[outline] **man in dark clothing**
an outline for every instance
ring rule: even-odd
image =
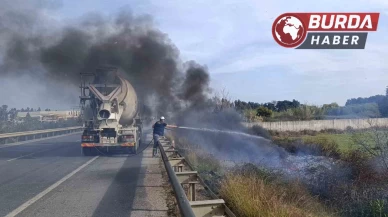
[[[154,142],[153,151],[153,156],[156,156],[159,144],[160,144],[159,139],[160,136],[164,136],[164,130],[167,126],[167,128],[172,127],[177,127],[173,125],[167,125],[167,123],[165,123],[165,118],[162,116],[159,121],[156,122],[153,126],[153,138]]]

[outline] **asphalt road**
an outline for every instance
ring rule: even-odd
[[[119,155],[113,156],[85,157],[80,154],[80,133],[56,138],[7,147],[0,147],[0,216],[37,216],[41,217],[66,216],[91,216],[95,217],[118,216],[140,216],[167,216],[167,209],[165,201],[159,165],[159,159],[150,157],[150,148],[137,156]],[[139,188],[139,183],[144,185],[146,176],[152,179],[147,188]],[[153,171],[158,171],[158,173],[144,175],[144,171]],[[152,189],[154,183],[158,183],[157,189]],[[144,201],[137,205],[136,201]],[[153,178],[152,175],[158,175]]]

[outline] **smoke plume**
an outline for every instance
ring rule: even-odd
[[[23,7],[19,8],[20,1],[7,0],[0,12],[0,22],[1,51],[0,74],[1,78],[15,77],[27,74],[30,76],[38,78],[43,85],[50,83],[59,83],[66,84],[67,88],[61,90],[62,94],[57,95],[57,97],[77,90],[80,82],[80,72],[94,72],[97,67],[103,65],[112,65],[120,68],[136,89],[139,99],[144,100],[152,96],[157,100],[153,102],[157,113],[160,114],[181,109],[182,105],[198,106],[204,103],[210,90],[209,85],[209,76],[206,68],[193,61],[185,63],[181,61],[179,51],[166,34],[155,28],[151,16],[134,16],[129,10],[123,10],[111,18],[97,13],[89,14],[81,17],[75,22],[70,24],[56,23],[51,17],[47,15],[47,11],[51,12],[55,5],[52,1],[35,1],[23,2]]]

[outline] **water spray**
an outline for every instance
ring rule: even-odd
[[[255,135],[253,135],[246,133],[236,131],[222,130],[213,129],[203,128],[186,127],[182,126],[172,126],[172,128],[184,129],[189,130],[201,131],[206,132],[220,133],[236,135],[248,137],[250,138],[261,139],[268,141],[271,141],[263,137]]]

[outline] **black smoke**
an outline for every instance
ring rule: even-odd
[[[66,89],[60,91],[76,91],[80,82],[80,72],[94,72],[97,67],[103,65],[116,66],[128,78],[135,88],[141,101],[153,95],[153,111],[157,115],[172,111],[177,111],[188,106],[203,107],[210,91],[209,84],[209,76],[206,67],[192,61],[186,63],[181,61],[179,51],[166,34],[155,27],[151,16],[134,16],[131,11],[123,10],[111,18],[97,13],[84,15],[74,22],[68,24],[52,22],[46,15],[48,11],[55,14],[52,8],[55,1],[29,1],[24,8],[17,8],[18,1],[7,0],[0,12],[1,22],[2,29],[0,33],[1,40],[3,45],[0,50],[2,58],[0,69],[1,78],[24,75],[39,77],[42,85],[60,83],[66,85]],[[46,28],[51,24],[53,28]]]
[[[80,72],[94,72],[97,66],[110,65],[118,67],[133,85],[137,92],[139,101],[144,101],[145,107],[143,111],[150,115],[160,115],[167,116],[169,123],[174,122],[179,125],[197,127],[205,127],[213,129],[223,129],[239,131],[247,131],[241,124],[241,117],[232,108],[220,111],[216,110],[215,101],[209,97],[211,90],[209,86],[210,78],[207,68],[193,61],[183,62],[180,58],[180,52],[167,35],[155,27],[151,16],[134,16],[129,10],[123,10],[111,18],[97,13],[84,15],[75,22],[67,24],[53,25],[52,29],[45,27],[49,21],[44,15],[44,10],[48,10],[41,6],[32,5],[26,10],[16,10],[12,7],[3,10],[13,14],[13,22],[9,23],[3,20],[3,25],[12,26],[6,32],[7,37],[2,38],[6,46],[2,48],[3,61],[0,66],[0,76],[4,77],[28,74],[40,78],[41,84],[65,84],[67,89],[54,90],[57,98],[63,98],[66,91],[77,90],[80,83]],[[201,142],[219,153],[228,153],[234,156],[246,155],[254,150],[255,154],[250,157],[260,159],[272,153],[277,158],[280,153],[267,145],[260,149],[255,148],[257,140],[236,137],[231,135],[178,131],[180,135],[189,138],[194,142]],[[20,17],[21,24],[17,22]]]

